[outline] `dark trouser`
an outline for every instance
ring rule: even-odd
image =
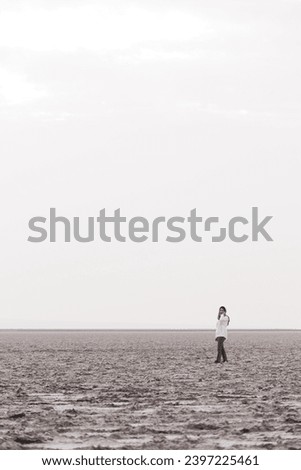
[[[221,356],[223,359],[223,361],[227,361],[227,356],[224,347],[224,342],[226,338],[224,337],[217,337],[218,346],[217,351],[217,357],[216,362],[221,362]]]

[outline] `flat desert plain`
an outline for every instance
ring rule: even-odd
[[[213,331],[0,331],[1,406],[0,415],[0,449],[301,449],[301,331],[229,331],[229,337],[225,344],[229,362],[221,365],[215,364],[216,348]]]

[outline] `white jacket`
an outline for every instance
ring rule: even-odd
[[[227,328],[229,319],[228,315],[222,315],[218,321],[217,321],[215,338],[220,337],[225,337],[227,340]]]

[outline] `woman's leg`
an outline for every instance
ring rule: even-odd
[[[223,338],[222,346],[221,351],[221,352],[223,359],[224,362],[228,361],[227,358],[226,352],[224,348],[224,344],[225,338]]]
[[[215,362],[218,363],[216,362],[221,362],[222,350],[224,338],[222,337],[218,337],[217,340],[217,358]]]

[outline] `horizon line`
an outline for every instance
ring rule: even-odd
[[[215,328],[0,328],[0,331],[215,331]],[[236,328],[232,328],[228,331],[288,331],[301,331],[301,328]]]

